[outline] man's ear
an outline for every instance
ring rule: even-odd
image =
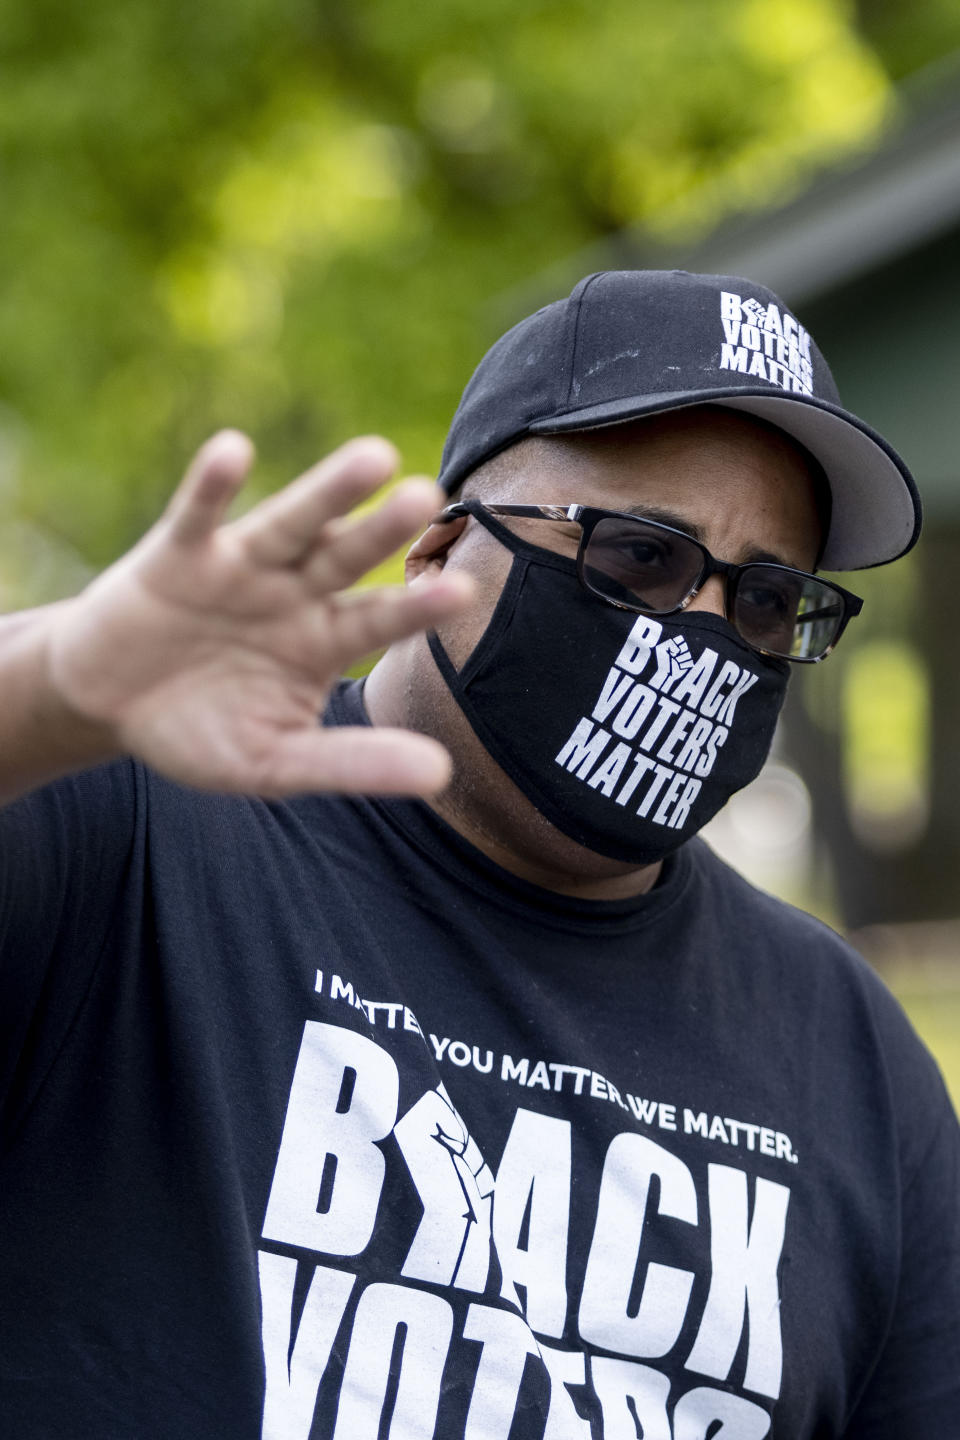
[[[470,516],[465,515],[446,523],[432,523],[410,549],[405,558],[405,577],[408,584],[426,574],[437,574],[444,568],[449,552],[462,533]]]

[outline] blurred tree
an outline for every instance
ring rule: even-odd
[[[920,69],[933,64],[960,47],[960,9],[954,0],[925,0],[919,5],[904,6],[900,0],[857,0],[853,10],[858,27],[877,52],[891,78],[898,82]]]
[[[0,321],[0,599],[13,604],[59,592],[124,548],[154,516],[191,450],[212,427],[231,422],[250,430],[262,449],[259,485],[273,485],[352,432],[378,428],[399,441],[408,466],[432,470],[462,383],[488,339],[492,301],[553,261],[630,222],[672,233],[706,227],[727,210],[767,204],[800,185],[811,169],[876,138],[892,103],[888,77],[843,0],[695,0],[670,8],[650,0],[448,0],[444,6],[402,7],[384,0],[169,0],[105,0],[83,7],[64,0],[0,1],[0,182],[2,190]],[[947,10],[938,0],[911,6],[912,21]]]
[[[730,212],[782,202],[820,167],[877,141],[896,105],[893,83],[960,45],[960,9],[953,0],[691,0],[669,7],[651,0],[455,0],[419,8],[376,0],[167,0],[0,2],[0,608],[66,594],[133,541],[154,518],[191,451],[217,425],[238,424],[255,436],[262,454],[255,487],[271,488],[351,433],[379,429],[400,443],[408,468],[435,471],[446,425],[468,373],[492,336],[516,318],[510,296],[529,293],[530,278],[625,226],[688,240]],[[951,908],[952,832],[937,819],[954,793],[956,695],[939,679],[930,697],[912,655],[869,631],[869,606],[859,630],[873,649],[857,672],[861,704],[842,702],[842,665],[808,680],[812,714],[797,707],[791,743],[816,792],[819,819],[836,859],[838,909],[856,923],[875,916],[879,894],[890,917]],[[905,864],[902,825],[919,823],[929,744],[935,781],[930,825]],[[869,685],[899,696],[882,735],[870,726]],[[903,567],[879,581],[887,598],[915,572]],[[919,621],[926,601],[905,595],[895,612]]]

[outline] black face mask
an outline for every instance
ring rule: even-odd
[[[789,664],[752,651],[724,618],[702,612],[657,618],[622,611],[589,594],[578,582],[575,561],[521,540],[479,508],[475,517],[516,556],[487,629],[459,673],[434,632],[428,636],[431,651],[445,681],[485,749],[539,811],[567,836],[600,855],[639,865],[655,863],[703,827],[733,794],[757,776],[768,754],[788,680]]]

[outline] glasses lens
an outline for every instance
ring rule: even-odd
[[[660,525],[629,517],[611,516],[599,520],[590,534],[583,557],[583,578],[588,587],[596,593],[619,604],[656,613],[669,613],[679,606],[699,580],[704,564],[702,552],[695,542]]]
[[[738,575],[732,621],[745,640],[758,648],[785,658],[813,660],[823,656],[836,640],[844,615],[843,597],[833,586],[817,578],[774,565],[754,564],[746,566]]]

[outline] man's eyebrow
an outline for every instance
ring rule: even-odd
[[[707,547],[705,528],[663,507],[648,505],[637,505],[625,508],[624,513],[651,520],[667,525],[688,535]],[[755,545],[747,549],[740,563],[770,563],[798,568],[784,557]]]
[[[626,508],[623,513],[630,514],[642,519],[648,519],[664,524],[681,531],[701,543],[706,544],[704,528],[665,508],[653,505],[637,505]]]

